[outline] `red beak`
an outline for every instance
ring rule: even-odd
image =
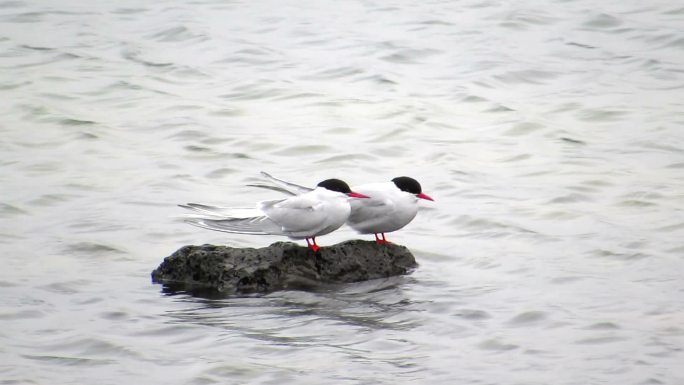
[[[346,194],[350,197],[359,198],[370,198],[370,197],[363,194],[362,194],[355,192],[350,192]]]
[[[434,199],[429,196],[428,195],[421,192],[422,193],[417,194],[416,196],[419,198],[431,201],[434,201]]]

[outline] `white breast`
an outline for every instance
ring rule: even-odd
[[[418,210],[417,198],[412,194],[400,190],[392,183],[383,183],[355,186],[353,190],[372,197],[368,199],[354,199],[351,203],[351,213],[346,223],[355,230],[362,234],[385,233],[401,229],[414,219]]]

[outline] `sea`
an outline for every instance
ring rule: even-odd
[[[0,385],[144,384],[453,385],[680,385],[684,383],[684,6],[681,1],[589,0],[364,0],[334,1],[212,0],[98,1],[0,0]],[[182,245],[216,244],[237,247],[263,247],[286,238],[213,232],[184,224],[180,204],[191,202],[243,208],[283,195],[257,187],[261,171],[308,187],[328,178],[341,178],[353,186],[407,176],[417,179],[434,202],[422,201],[416,220],[387,238],[410,249],[420,265],[408,275],[351,284],[235,296],[201,296],[151,283],[150,272]],[[345,228],[317,239],[321,247],[350,239],[374,239]]]

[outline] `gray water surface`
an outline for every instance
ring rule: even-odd
[[[684,384],[684,7],[677,1],[347,1],[52,1],[0,1],[0,384],[612,384]],[[150,282],[149,272],[182,245],[210,243],[259,248],[282,238],[221,234],[191,227],[176,220],[185,201],[245,207],[278,194],[245,186],[257,181],[260,169],[307,186],[333,176],[358,184],[387,180],[399,175],[415,176],[436,202],[426,202],[415,221],[388,239],[410,247],[421,265],[412,275],[312,291],[283,291],[264,296],[210,299],[168,292]],[[358,236],[347,228],[319,239],[322,246]]]

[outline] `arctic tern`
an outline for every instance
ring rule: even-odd
[[[370,197],[369,199],[351,201],[351,212],[347,220],[347,224],[361,234],[374,234],[377,243],[388,243],[385,233],[396,231],[404,227],[414,219],[417,214],[419,199],[434,201],[431,197],[424,193],[423,194],[421,184],[411,177],[402,176],[395,178],[388,182],[376,183],[354,186],[353,190]],[[265,172],[260,173],[271,183],[270,185],[260,184],[252,186],[272,189],[292,195],[303,194],[313,189],[276,178]]]
[[[305,239],[310,250],[317,251],[319,247],[316,242],[316,237],[330,233],[336,230],[345,223],[351,213],[350,198],[370,198],[365,195],[351,190],[347,183],[338,179],[327,179],[317,184],[316,188],[303,190],[286,199],[257,202],[255,215],[253,208],[251,215],[239,215],[239,211],[245,209],[236,209],[192,203],[180,206],[203,215],[185,219],[185,223],[212,230],[233,233],[264,235],[282,235],[294,239]]]

